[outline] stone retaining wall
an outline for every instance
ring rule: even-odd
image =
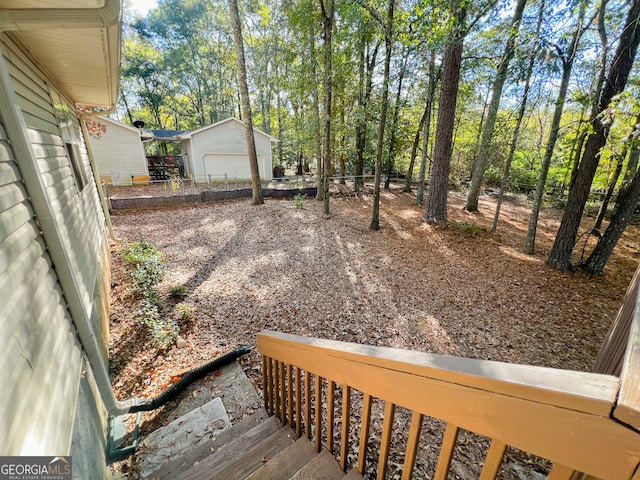
[[[109,201],[111,211],[124,210],[137,210],[179,207],[190,205],[243,198],[252,198],[252,188],[227,191],[205,191],[195,194],[153,197],[111,198]],[[305,195],[308,197],[315,197],[317,193],[317,187],[308,187],[300,189],[262,189],[262,193],[265,198],[292,198],[299,194]]]

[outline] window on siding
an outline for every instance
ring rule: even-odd
[[[68,157],[78,191],[79,193],[84,189],[88,182],[87,175],[81,153],[78,145],[80,141],[79,124],[77,118],[77,114],[72,104],[62,97],[58,91],[52,88],[50,91],[52,103],[61,138],[66,147]]]
[[[74,144],[66,143],[66,146],[69,157],[78,189],[79,193],[83,190],[87,183],[87,180],[85,175],[85,171],[83,167],[82,158],[79,150],[78,145]]]

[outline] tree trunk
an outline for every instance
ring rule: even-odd
[[[625,171],[625,175],[623,181],[624,185],[630,182],[636,174],[638,170],[638,165],[640,157],[640,149],[636,144],[631,150],[629,154],[629,159],[627,163],[627,167]],[[640,128],[640,118],[637,118],[636,124],[634,127],[634,133],[631,135],[638,135]]]
[[[423,129],[427,114],[426,107],[422,115],[417,128],[412,147],[410,158],[410,162],[405,180],[405,184],[402,192],[410,193],[412,190],[411,186],[415,165],[415,161],[417,154],[418,146],[420,141],[421,135]]]
[[[433,101],[435,95],[435,91],[437,83],[436,66],[436,53],[432,50],[429,65],[429,78],[427,90],[427,97],[425,107],[425,111],[427,115],[424,125],[423,141],[422,148],[421,160],[418,177],[416,199],[416,205],[422,206],[424,202],[424,190],[426,174],[426,168],[428,157],[429,136],[430,132]]]
[[[593,274],[602,274],[605,266],[613,250],[626,227],[632,219],[640,198],[640,174],[636,174],[629,186],[619,193],[618,209],[613,216],[609,225],[605,233],[598,243],[596,247],[582,267],[589,272]]]
[[[364,184],[364,180],[362,176],[364,172],[364,153],[366,136],[365,135],[366,127],[364,107],[365,62],[365,54],[366,40],[363,34],[359,40],[358,84],[358,101],[356,113],[355,142],[356,153],[355,160],[355,168],[354,191],[358,192]]]
[[[452,153],[452,141],[455,118],[464,35],[460,30],[464,22],[467,6],[455,6],[454,17],[454,27],[456,31],[452,39],[446,46],[442,62],[442,77],[438,119],[437,123],[433,164],[426,210],[422,220],[432,224],[439,224],[447,222],[447,199],[451,157]]]
[[[364,172],[364,156],[366,148],[367,130],[367,109],[373,85],[373,75],[380,43],[377,42],[371,54],[365,54],[366,41],[363,35],[360,52],[358,102],[356,129],[356,169],[355,190],[358,191],[364,184],[364,178],[362,177]]]
[[[254,135],[252,118],[248,87],[244,50],[241,26],[237,0],[228,0],[228,3],[231,15],[234,40],[236,51],[238,70],[238,80],[239,84],[245,128],[245,135],[248,148],[251,175],[252,179],[252,204],[257,205],[264,204],[261,188],[261,184]]]
[[[576,129],[576,139],[572,148],[572,150],[567,162],[566,172],[563,177],[562,185],[563,189],[567,186],[567,177],[572,178],[573,174],[579,163],[579,159],[582,153],[582,148],[587,132],[584,128],[584,108],[581,112],[580,117]]]
[[[517,145],[522,121],[525,113],[530,89],[530,84],[536,57],[539,50],[536,46],[532,46],[530,56],[525,75],[525,85],[513,135],[508,156],[504,168],[492,227],[492,232],[496,231],[499,219],[500,211],[505,191],[509,183],[510,169]],[[545,6],[545,0],[540,4],[535,36],[536,42],[538,41],[544,15]]]
[[[385,59],[383,77],[383,82],[382,101],[377,141],[375,165],[374,191],[373,210],[370,230],[376,231],[380,229],[379,215],[380,201],[380,183],[385,127],[388,104],[388,93],[390,65],[392,50],[392,43],[394,8],[394,4],[395,0],[389,0],[387,16],[387,21],[385,27]]]
[[[318,86],[316,81],[317,77],[316,64],[316,60],[315,39],[312,31],[309,31],[309,47],[312,83],[312,95],[313,121],[315,133],[314,143],[316,152],[316,177],[317,189],[316,200],[323,201],[325,189],[324,186],[322,144],[322,125],[320,117],[320,104]]]
[[[488,165],[489,151],[497,117],[498,110],[509,64],[513,55],[515,47],[515,43],[526,2],[526,0],[517,0],[514,14],[510,25],[509,34],[503,55],[500,63],[498,67],[491,94],[491,100],[488,115],[483,130],[482,137],[472,176],[471,184],[465,208],[469,211],[478,211],[478,200],[483,177]]]
[[[120,92],[120,97],[122,101],[125,108],[126,113],[131,125],[133,126],[135,120],[134,119],[130,109],[123,89],[121,89]]]
[[[531,255],[535,253],[535,242],[539,213],[543,203],[544,191],[553,153],[558,136],[563,111],[576,52],[581,37],[583,32],[583,23],[585,11],[584,6],[580,11],[577,24],[569,50],[562,59],[562,76],[561,83],[556,102],[549,135],[545,149],[545,153],[541,165],[541,169],[536,188],[536,192],[529,221],[527,234],[525,238],[524,252]]]
[[[407,65],[410,50],[407,48],[406,52],[403,58],[401,69],[399,73],[398,84],[395,100],[394,110],[391,129],[386,172],[386,177],[384,186],[385,190],[390,188],[390,178],[393,171],[396,142],[398,119],[401,106],[401,101],[402,87]]]
[[[324,38],[324,70],[323,74],[324,92],[324,159],[323,163],[324,169],[324,179],[323,183],[324,193],[323,197],[324,203],[324,214],[328,216],[330,212],[329,197],[329,187],[330,171],[332,167],[331,128],[332,102],[332,35],[334,16],[334,0],[329,0],[326,6],[324,0],[320,0],[320,4],[323,16]]]
[[[640,0],[634,0],[629,9],[625,25],[619,40],[616,52],[612,60],[607,80],[605,81],[599,101],[598,115],[591,121],[592,133],[587,140],[581,163],[572,182],[566,208],[551,252],[546,263],[553,268],[564,270],[572,269],[571,257],[585,205],[594,176],[598,166],[600,149],[605,145],[608,136],[610,124],[604,125],[600,116],[609,105],[614,96],[624,91],[628,77],[634,62],[640,40]]]
[[[339,159],[340,177],[341,175],[340,184],[346,185],[347,166],[346,161],[346,140],[345,117],[344,92],[342,89],[340,97],[343,99],[340,114],[340,131],[341,133],[340,138]]]
[[[614,190],[622,171],[623,163],[627,153],[627,149],[625,148],[622,154],[616,156],[616,166],[609,180],[608,187],[600,207],[593,229],[596,230],[600,230],[603,221],[610,201],[613,195]]]

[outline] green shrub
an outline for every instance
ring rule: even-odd
[[[308,195],[304,194],[297,194],[294,198],[294,204],[297,209],[301,209],[304,208],[304,203]]]
[[[137,313],[136,320],[148,328],[156,344],[164,349],[172,344],[178,334],[178,327],[176,323],[169,319],[162,318],[159,312],[160,296],[156,289],[157,285],[161,280],[166,270],[164,266],[165,258],[163,254],[141,236],[140,240],[129,245],[119,252],[130,265],[129,273],[132,279],[134,288],[141,296],[141,306]]]
[[[483,178],[484,184],[488,187],[499,187],[501,183],[502,179],[502,173],[499,168],[494,166],[489,166],[486,171]]]
[[[461,233],[465,236],[471,238],[481,235],[484,231],[483,228],[475,224],[462,221],[454,221],[452,225]]]
[[[140,292],[143,296],[147,293],[151,293],[155,288],[165,274],[164,264],[165,260],[164,255],[145,239],[140,236],[140,240],[131,244],[121,251],[124,258],[131,266],[130,273],[136,290]]]
[[[180,316],[181,320],[186,321],[192,318],[193,310],[191,306],[181,303],[177,305],[176,305],[175,309],[179,316]]]
[[[178,298],[186,296],[187,292],[187,290],[186,286],[182,285],[177,285],[179,286],[175,286],[170,289],[169,295],[174,298]]]

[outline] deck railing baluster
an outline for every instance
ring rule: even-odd
[[[479,480],[495,480],[496,478],[506,450],[507,445],[497,439],[493,439],[487,454]]]
[[[327,408],[327,450],[332,453],[334,449],[334,441],[333,437],[334,429],[335,401],[335,389],[336,385],[334,381],[328,380]]]
[[[293,396],[294,392],[293,383],[292,372],[292,368],[291,364],[287,364],[286,370],[287,372],[286,378],[288,402],[288,421],[289,425],[293,428],[294,424],[294,405]]]
[[[296,434],[297,438],[300,438],[302,434],[302,403],[301,380],[301,370],[299,367],[295,367],[295,378],[296,400],[295,412],[296,424]]]
[[[575,476],[582,480],[585,476],[580,474],[576,474],[575,470],[571,468],[558,464],[554,464],[546,480],[576,480]]]
[[[312,407],[311,400],[311,377],[309,372],[305,371],[304,375],[305,383],[305,425],[307,436],[311,441],[312,436],[311,419],[311,411]]]
[[[446,426],[441,445],[440,454],[439,456],[434,480],[446,480],[457,439],[459,431],[458,427],[450,423]]]
[[[262,370],[263,386],[264,406],[265,410],[270,413],[269,404],[270,400],[269,395],[269,380],[270,382],[269,376],[268,365],[270,360],[266,356],[262,356]]]
[[[415,463],[420,436],[423,418],[423,415],[414,411],[412,415],[411,423],[409,431],[404,463],[402,473],[402,480],[410,480],[412,476]]]
[[[322,386],[323,380],[320,375],[315,375],[315,426],[316,430],[315,441],[315,447],[317,452],[321,452],[322,425]]]
[[[274,380],[273,384],[275,401],[274,410],[275,415],[279,416],[281,412],[281,408],[280,401],[281,403],[280,386],[280,362],[275,360],[274,365]]]
[[[362,415],[358,461],[358,471],[363,474],[366,464],[366,458],[370,424],[372,401],[372,396],[364,393]]]
[[[385,405],[384,420],[378,465],[377,474],[377,480],[384,480],[386,472],[390,448],[395,410],[395,404],[387,401]]]
[[[341,439],[340,462],[341,471],[346,471],[347,465],[347,459],[349,448],[349,432],[351,412],[351,388],[347,385],[342,385],[342,424]]]
[[[288,398],[286,390],[286,368],[284,362],[280,362],[279,366],[280,388],[280,396],[281,408],[280,413],[282,424],[285,425],[287,424],[287,398]]]

